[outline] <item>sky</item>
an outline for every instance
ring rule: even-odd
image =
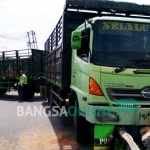
[[[27,32],[34,31],[35,33],[38,49],[44,50],[44,44],[50,34],[54,28],[58,21],[63,11],[65,0],[0,0],[0,51],[19,50],[24,49],[28,49],[28,48],[27,44],[28,40]],[[132,1],[143,2],[148,2],[149,0],[134,0]],[[127,0],[125,1],[129,1],[131,0]]]
[[[39,49],[44,50],[44,44],[50,34],[54,28],[58,21],[63,11],[65,0],[0,0],[0,51],[19,50],[24,49],[28,49],[27,43],[28,41],[27,31],[28,32],[34,31],[37,43],[38,50]]]

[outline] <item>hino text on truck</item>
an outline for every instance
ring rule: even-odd
[[[150,122],[150,5],[134,3],[134,2],[106,0],[66,0],[66,2],[63,13],[55,28],[45,43],[46,59],[46,73],[49,83],[49,103],[51,107],[57,105],[61,110],[62,106],[66,106],[70,120],[75,126],[76,138],[78,142],[84,141],[93,133],[94,149],[97,150],[113,150],[115,147],[116,140],[119,140],[119,145],[121,145],[121,140],[125,142],[125,149],[130,150],[138,150],[139,148],[150,147],[150,139],[148,134]]]

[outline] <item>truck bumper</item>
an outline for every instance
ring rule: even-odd
[[[133,106],[132,108],[130,104],[130,107],[122,107],[104,106],[99,106],[87,105],[86,110],[86,120],[91,123],[96,124],[102,124],[119,125],[150,125],[150,108],[140,108],[140,106]]]

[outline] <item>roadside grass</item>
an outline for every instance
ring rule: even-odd
[[[125,146],[125,142],[119,143],[121,142],[117,139],[116,139],[115,144],[115,146],[114,150],[126,150]]]

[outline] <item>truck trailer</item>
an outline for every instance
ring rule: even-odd
[[[120,0],[66,0],[63,12],[56,26],[48,38],[45,43],[46,61],[45,71],[49,84],[48,86],[49,104],[52,108],[55,104],[60,110],[64,105],[69,115],[71,124],[75,125],[76,141],[81,142],[86,141],[90,132],[93,137],[94,145],[94,150],[111,150],[115,149],[116,140],[119,140],[119,146],[121,141],[125,141],[125,149],[130,150],[136,150],[142,148],[149,147],[149,138],[144,138],[149,128],[150,122],[150,5]],[[143,130],[146,126],[147,131]]]
[[[19,85],[20,71],[24,71],[27,77],[28,87],[27,94],[26,92],[27,98],[28,99],[29,99],[33,98],[35,93],[39,93],[39,86],[36,80],[39,75],[40,72],[43,72],[44,74],[45,56],[45,51],[41,50],[34,49],[28,50],[29,49],[25,49],[21,50],[13,50],[0,52],[0,57],[1,55],[0,62],[0,95],[4,94],[8,91],[12,90],[13,89],[18,90],[18,94],[21,99],[22,99],[22,91],[19,87]]]

